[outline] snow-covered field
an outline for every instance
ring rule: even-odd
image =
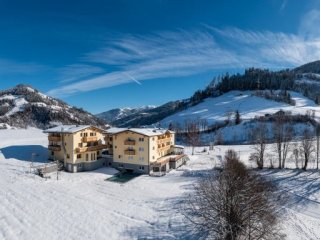
[[[35,152],[39,155],[34,158],[38,165],[45,161],[47,138],[41,131],[34,129],[27,130],[0,130],[1,139],[0,146],[0,239],[149,239],[196,239],[191,234],[185,220],[182,216],[179,203],[189,194],[195,181],[213,167],[219,164],[219,159],[228,148],[233,148],[238,151],[242,159],[246,160],[251,150],[250,146],[218,146],[213,153],[202,152],[203,148],[197,148],[196,153],[186,165],[179,169],[172,171],[163,177],[140,176],[124,184],[113,183],[105,180],[117,172],[111,168],[102,168],[96,171],[73,174],[61,172],[58,182],[53,174],[51,179],[46,180],[29,173],[31,154]],[[283,228],[289,239],[320,239],[320,173],[313,171],[303,172],[296,170],[265,170],[261,173],[275,180],[283,190],[288,191],[293,197],[285,208],[283,216]],[[249,167],[251,163],[245,162]]]
[[[289,111],[293,114],[304,114],[308,111],[315,111],[315,116],[319,121],[320,117],[320,107],[316,105],[313,101],[296,92],[290,92],[292,99],[296,101],[296,105],[292,106],[285,103],[277,102],[260,97],[254,96],[252,91],[232,91],[215,98],[208,98],[201,103],[163,119],[160,123],[166,126],[172,122],[184,124],[186,120],[206,119],[210,125],[211,124],[217,121],[224,121],[227,117],[228,113],[238,110],[243,120],[248,120],[253,118],[256,116],[261,116],[267,114],[272,114],[280,110]]]

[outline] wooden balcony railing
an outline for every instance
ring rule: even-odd
[[[99,145],[91,146],[83,147],[79,147],[75,149],[76,153],[81,153],[85,152],[94,151],[102,150],[107,148],[107,145],[101,144]]]
[[[135,150],[128,149],[124,151],[124,154],[127,155],[135,155]]]
[[[125,140],[124,143],[124,145],[135,145],[135,140]]]
[[[60,142],[62,140],[61,136],[50,136],[49,134],[48,139],[49,141],[56,142]]]
[[[49,145],[48,148],[50,151],[61,151],[61,146],[59,145]]]
[[[167,142],[170,138],[170,136],[166,136],[168,137],[163,137],[157,140],[158,145],[160,142],[160,144],[164,142]]]
[[[98,141],[98,140],[97,136],[91,136],[87,137],[84,137],[82,138],[82,142],[94,142]]]

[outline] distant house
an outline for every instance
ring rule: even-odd
[[[104,139],[103,130],[99,128],[93,126],[87,125],[63,125],[57,127],[51,128],[44,131],[44,133],[48,133],[48,137],[49,145],[48,143],[49,157],[50,160],[58,160],[62,162],[66,170],[70,172],[76,172],[93,170],[106,165],[106,159],[102,158],[102,151],[108,147],[104,143]]]
[[[186,156],[181,161],[181,158],[177,158],[176,155],[183,155],[183,147],[175,145],[175,133],[172,131],[164,129],[146,128],[111,128],[104,132],[106,145],[108,146],[107,153],[110,154],[112,160],[109,164],[118,169],[122,169],[131,172],[143,173],[153,175],[162,175],[171,169],[181,165],[180,162],[185,162]],[[179,164],[170,164],[170,162],[177,161],[179,160]]]

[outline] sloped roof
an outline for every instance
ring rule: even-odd
[[[97,127],[89,125],[62,125],[55,127],[42,131],[45,133],[75,133],[82,130],[93,127],[94,128],[99,129],[97,130],[103,131],[103,130]]]
[[[173,133],[175,132],[166,129],[152,128],[111,128],[107,130],[104,132],[111,134],[116,134],[121,132],[128,131],[134,132],[142,135],[149,136],[155,136],[162,135],[168,132]]]

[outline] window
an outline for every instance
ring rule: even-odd
[[[152,150],[155,150],[155,147],[153,146]]]
[[[140,161],[144,161],[144,157],[139,157],[139,159]]]
[[[78,164],[78,167],[82,167],[82,164]]]
[[[117,148],[117,146],[114,147]]]
[[[140,142],[144,142],[144,138],[139,138],[139,140]]]
[[[118,157],[120,160],[121,156],[121,155],[119,155]]]
[[[67,153],[67,159],[71,158],[70,157],[69,153],[68,155]]]
[[[52,150],[51,153],[52,157],[54,154],[54,152]]]
[[[153,141],[156,139],[153,137],[152,140]]]
[[[110,136],[109,141],[112,141],[112,137],[111,138]]]
[[[139,170],[144,170],[144,166],[139,166]]]
[[[123,168],[123,164],[119,164],[119,167]]]
[[[139,151],[141,152],[145,150],[144,149],[143,147],[139,147]]]
[[[154,155],[152,158],[155,159]]]
[[[78,143],[78,147],[82,147],[83,146],[82,143]]]
[[[82,155],[81,157],[81,154],[77,154],[77,159],[81,159]]]
[[[128,159],[129,160],[133,160],[133,156],[129,156]]]

